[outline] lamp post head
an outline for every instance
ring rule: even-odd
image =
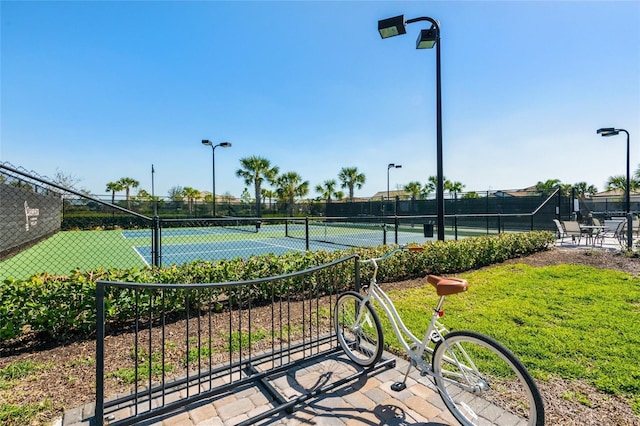
[[[438,40],[438,31],[433,25],[430,29],[426,30],[425,29],[421,30],[419,36],[416,41],[416,49],[428,49],[433,48]]]
[[[378,21],[378,30],[382,39],[402,34],[406,34],[406,28],[403,14],[395,17],[381,20]]]
[[[619,134],[619,130],[614,128],[601,128],[597,130],[597,134],[599,134],[604,137],[612,136],[617,135]]]
[[[395,167],[395,164],[393,163],[389,163],[388,166],[388,170]]]
[[[231,147],[233,145],[229,142],[224,142],[217,144],[214,145],[210,140],[202,140],[202,144],[206,146],[210,146],[214,149],[219,146],[225,148]]]

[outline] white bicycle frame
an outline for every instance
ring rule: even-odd
[[[397,251],[402,250],[405,246],[401,246],[378,258],[372,258],[360,262],[365,263],[372,263],[374,270],[368,286],[364,289],[365,293],[362,304],[373,301],[377,302],[386,314],[390,321],[396,337],[413,362],[409,366],[405,375],[405,381],[412,366],[416,366],[422,375],[429,375],[455,384],[465,390],[475,393],[483,391],[473,386],[466,386],[459,382],[438,375],[434,372],[431,364],[424,361],[423,356],[425,350],[432,354],[434,350],[428,345],[431,340],[435,343],[440,341],[446,345],[444,335],[449,331],[438,320],[443,314],[442,307],[445,297],[441,295],[433,311],[430,322],[423,339],[417,338],[405,325],[391,300],[378,284],[376,279],[378,268],[377,261],[385,259]],[[471,358],[460,348],[468,365],[463,364],[457,359],[445,358],[450,362],[458,367],[460,371],[460,376],[466,376],[465,371],[472,372],[477,370]],[[362,315],[365,310],[361,309],[355,324],[360,324]],[[412,345],[407,344],[405,336],[411,341]]]
[[[377,261],[387,258],[396,251],[400,250],[401,247],[390,252],[379,258],[374,258],[361,261],[364,263],[371,263],[374,268],[373,274],[367,287],[363,299],[363,303],[374,301],[378,303],[389,319],[397,339],[410,357],[421,370],[432,374],[432,370],[429,364],[424,363],[422,356],[425,350],[432,354],[433,349],[428,346],[430,341],[436,342],[444,339],[447,329],[437,320],[443,315],[441,310],[444,300],[444,296],[441,296],[432,314],[430,322],[423,339],[417,338],[407,327],[402,320],[393,303],[387,295],[380,287],[377,283],[376,277],[378,268]],[[406,337],[411,341],[412,345],[408,345]],[[356,323],[360,323],[361,318],[357,318]],[[362,316],[363,309],[360,313]]]

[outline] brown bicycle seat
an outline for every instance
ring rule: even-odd
[[[439,296],[443,296],[455,294],[463,292],[468,289],[468,282],[464,279],[452,277],[451,278],[447,278],[434,275],[429,275],[426,280],[436,288],[436,291]]]

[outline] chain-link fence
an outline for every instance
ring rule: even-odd
[[[326,212],[351,212],[342,216],[313,216],[309,213],[318,205],[310,202],[302,205],[306,211],[302,217],[205,217],[210,204],[167,202],[161,208],[153,202],[131,200],[105,201],[4,163],[0,163],[0,281],[10,278],[23,279],[39,273],[62,275],[98,268],[128,268],[180,264],[198,260],[215,261],[231,258],[270,254],[279,255],[293,251],[320,250],[330,251],[358,247],[372,247],[385,244],[423,243],[434,239],[436,218],[434,200],[411,200],[359,203],[326,203]],[[445,223],[445,239],[455,239],[479,235],[536,230],[554,230],[553,218],[569,218],[573,207],[570,199],[556,194],[546,198],[528,197],[521,199],[469,199],[447,200]]]

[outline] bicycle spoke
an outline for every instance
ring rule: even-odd
[[[449,334],[443,343],[436,348],[433,361],[437,384],[444,402],[458,420],[464,425],[493,424],[536,425],[543,424],[544,420],[542,401],[533,381],[522,364],[505,348],[494,341],[476,333],[466,332],[457,332]]]

